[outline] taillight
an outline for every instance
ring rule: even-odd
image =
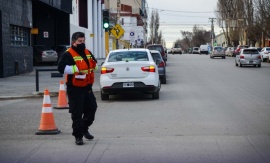
[[[239,56],[241,57],[239,58],[244,59],[244,56],[242,55]]]
[[[159,63],[158,67],[165,67],[165,63],[164,62],[160,62],[162,63]]]
[[[114,68],[102,67],[101,70],[101,74],[112,73],[114,70]]]
[[[155,66],[151,66],[153,65],[149,66],[141,67],[142,71],[151,72],[155,72]]]
[[[261,59],[261,56],[259,54],[258,59]]]

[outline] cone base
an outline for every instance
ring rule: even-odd
[[[52,107],[55,109],[69,109],[69,107],[60,107],[56,106],[58,107]]]
[[[61,132],[61,131],[57,129],[55,130],[40,130],[34,134],[38,135],[55,135]]]

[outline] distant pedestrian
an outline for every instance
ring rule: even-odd
[[[72,34],[71,43],[71,47],[65,52],[61,56],[58,64],[58,68],[59,72],[63,74],[67,74],[66,80],[68,100],[69,100],[69,112],[71,113],[73,133],[72,134],[75,138],[75,143],[78,145],[83,145],[83,141],[82,139],[83,135],[86,139],[92,139],[95,137],[89,133],[88,129],[92,124],[94,120],[97,107],[96,99],[94,95],[92,90],[92,86],[94,82],[94,71],[97,65],[97,62],[94,56],[85,46],[85,34],[81,32],[76,32]]]

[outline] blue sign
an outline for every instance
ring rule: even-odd
[[[130,36],[134,36],[136,34],[134,32],[130,32]]]

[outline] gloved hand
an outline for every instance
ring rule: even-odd
[[[66,65],[64,72],[64,74],[74,74],[75,72],[79,72],[78,67],[75,65],[70,65],[72,66]]]

